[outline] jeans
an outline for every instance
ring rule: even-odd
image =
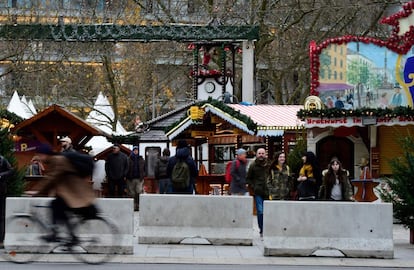
[[[260,196],[256,195],[253,197],[255,198],[256,210],[257,217],[259,230],[260,230],[260,234],[264,233],[263,232],[263,210],[264,198]]]
[[[172,192],[172,186],[169,178],[159,179],[159,193],[162,194],[168,194]]]

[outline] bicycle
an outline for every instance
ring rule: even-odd
[[[4,257],[9,261],[17,263],[28,263],[36,261],[43,255],[52,253],[57,254],[71,254],[79,261],[89,264],[101,264],[109,261],[115,255],[117,246],[116,243],[118,230],[116,226],[106,218],[99,213],[95,216],[90,218],[85,218],[70,212],[69,222],[74,225],[73,233],[77,238],[77,243],[74,242],[67,229],[65,224],[58,224],[56,238],[53,242],[49,242],[46,236],[50,234],[53,225],[44,222],[49,214],[50,210],[50,206],[38,205],[31,205],[31,210],[27,212],[15,213],[6,220],[6,231],[16,234],[7,239],[7,236],[4,243]],[[48,207],[49,211],[42,213],[36,209]],[[96,233],[92,233],[91,227]]]

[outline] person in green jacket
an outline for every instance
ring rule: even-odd
[[[269,172],[269,162],[267,158],[266,150],[263,148],[259,148],[256,154],[256,158],[250,165],[248,170],[246,179],[249,186],[253,192],[254,197],[256,206],[256,211],[259,230],[261,238],[263,235],[263,204],[264,200],[268,199],[269,195],[267,185],[267,180]]]
[[[271,164],[269,171],[269,176],[267,179],[267,185],[269,192],[269,199],[274,200],[289,200],[291,196],[291,192],[293,191],[294,185],[293,179],[291,178],[289,166],[286,163],[286,156],[284,152],[280,151],[274,155],[274,160]]]

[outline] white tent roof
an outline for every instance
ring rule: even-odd
[[[33,116],[37,113],[31,100],[28,102],[24,94],[21,99],[21,102],[28,116],[29,114],[31,118]]]
[[[91,111],[86,119],[87,122],[91,124],[105,132],[109,134],[123,135],[127,134],[127,132],[118,120],[115,132],[112,129],[111,123],[114,118],[114,113],[111,105],[110,104],[108,99],[100,92],[95,103],[92,111]]]
[[[28,106],[22,102],[18,95],[17,91],[15,91],[7,107],[7,110],[10,112],[14,113],[24,119],[27,119],[33,116],[34,114],[29,111],[31,110],[28,110]]]
[[[112,131],[112,127],[110,122],[114,119],[114,113],[108,99],[100,92],[95,102],[93,110],[89,114],[86,120],[89,123],[109,134],[122,135],[129,134],[124,128],[118,120],[116,127],[116,132]],[[104,136],[94,136],[85,146],[91,146],[94,155],[98,154],[112,145]]]

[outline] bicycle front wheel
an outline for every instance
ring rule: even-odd
[[[72,251],[77,258],[81,261],[90,264],[99,264],[107,262],[115,255],[117,247],[118,228],[111,222],[102,217],[98,217],[93,219],[85,219],[75,228],[75,234],[80,242],[72,247]]]
[[[35,261],[44,254],[44,247],[48,245],[42,241],[40,236],[46,235],[47,231],[37,220],[29,215],[25,216],[13,216],[8,218],[5,223],[7,234],[4,243],[3,255],[6,260],[18,263],[27,263]]]

